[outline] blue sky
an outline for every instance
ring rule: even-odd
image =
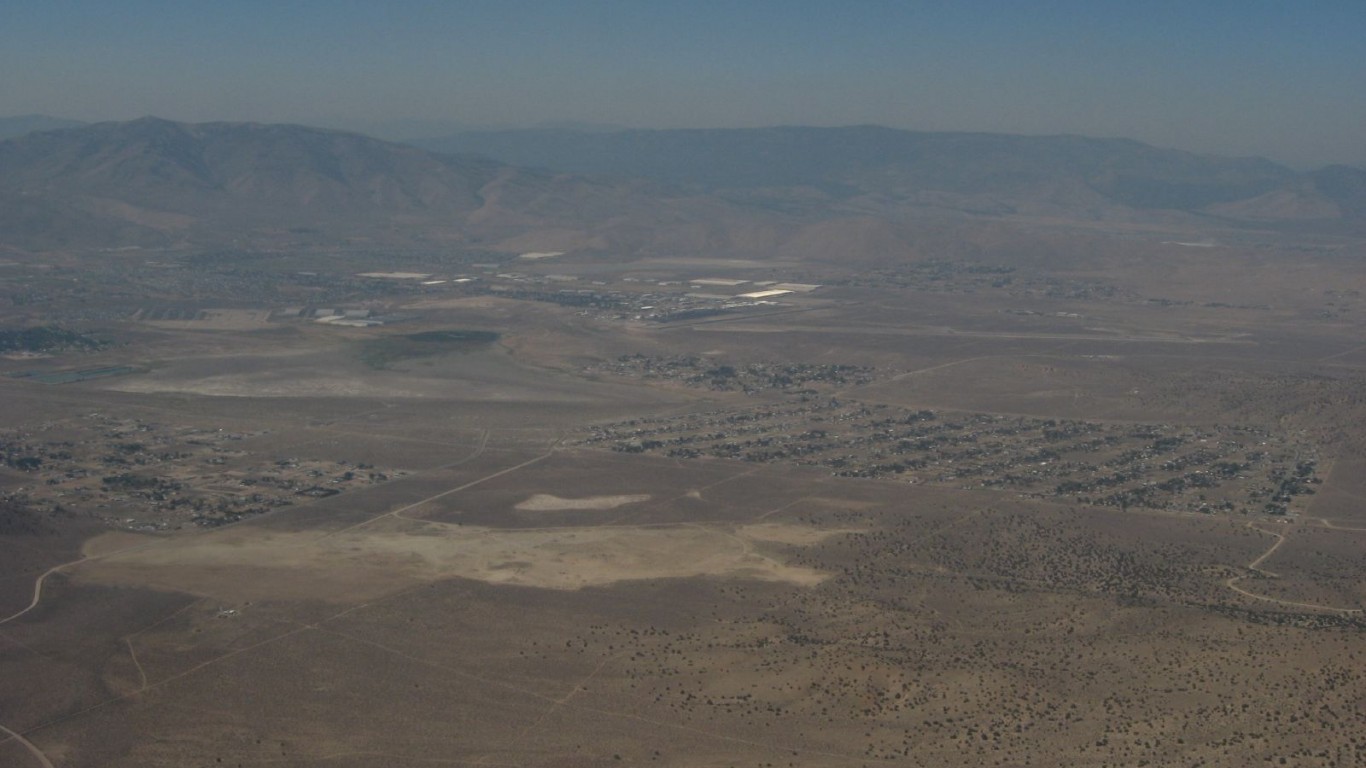
[[[37,112],[90,120],[132,118],[149,113],[180,120],[247,120],[366,126],[402,119],[506,126],[568,120],[645,127],[880,124],[917,129],[1127,136],[1165,146],[1231,154],[1262,154],[1300,167],[1338,161],[1366,166],[1366,1],[1088,2],[1033,0],[926,2],[789,0],[654,2],[650,0],[308,1],[0,0],[0,116]]]

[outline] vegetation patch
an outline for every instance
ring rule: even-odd
[[[402,361],[470,351],[487,347],[499,340],[499,334],[491,331],[459,329],[428,331],[398,336],[390,336],[365,342],[361,349],[361,359],[371,368],[382,370]]]
[[[0,353],[48,353],[97,350],[108,346],[110,342],[93,338],[88,335],[51,325],[7,330],[0,330]]]
[[[24,379],[45,384],[65,384],[137,373],[143,370],[132,366],[108,366],[97,368],[76,370],[54,371],[23,371],[9,374],[10,378]]]

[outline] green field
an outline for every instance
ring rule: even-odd
[[[456,329],[428,331],[398,336],[391,336],[364,342],[361,346],[360,355],[365,364],[377,370],[384,370],[397,363],[409,360],[470,351],[490,346],[500,338],[498,333],[489,331]]]

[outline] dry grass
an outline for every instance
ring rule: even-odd
[[[592,510],[614,509],[625,505],[638,503],[650,500],[650,494],[638,494],[607,496],[597,496],[581,498],[563,498],[550,494],[536,494],[517,504],[515,508],[519,510],[537,511]]]

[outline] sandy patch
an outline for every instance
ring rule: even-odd
[[[343,602],[373,598],[421,582],[462,576],[486,582],[570,590],[633,580],[705,576],[756,579],[812,587],[829,577],[815,569],[793,566],[754,550],[752,543],[759,540],[793,543],[820,540],[822,532],[781,525],[752,526],[760,536],[692,525],[669,527],[616,526],[522,530],[496,529],[404,520],[337,535],[270,532],[240,529],[166,541],[165,545],[112,554],[73,569],[73,578],[93,583],[166,588],[227,600],[314,599]]]
[[[515,509],[527,511],[599,510],[612,509],[629,504],[647,501],[652,497],[648,494],[599,496],[579,498],[563,498],[548,494],[536,494],[516,505]]]
[[[865,510],[874,508],[880,506],[882,502],[867,501],[852,499],[824,497],[810,497],[807,501],[827,508],[849,510]]]
[[[740,527],[737,531],[737,535],[752,540],[787,544],[799,546],[807,546],[819,543],[834,536],[867,533],[860,529],[820,529],[794,525],[775,523],[763,523]]]
[[[426,299],[413,302],[405,306],[417,309],[483,309],[498,308],[506,305],[508,300],[492,296],[480,296],[466,297],[462,297]]]
[[[409,387],[373,376],[365,378],[341,375],[332,376],[303,374],[291,375],[263,372],[259,373],[228,374],[190,379],[179,379],[154,375],[124,380],[107,387],[117,391],[140,393],[184,393],[220,397],[396,397],[418,398],[431,393],[419,387]]]
[[[159,537],[120,531],[111,531],[99,535],[85,541],[81,549],[82,554],[87,557],[98,557],[133,547],[142,546],[159,540]]]
[[[147,320],[141,321],[150,326],[167,329],[194,330],[252,330],[267,327],[272,313],[271,309],[205,309],[200,318],[180,320]]]

